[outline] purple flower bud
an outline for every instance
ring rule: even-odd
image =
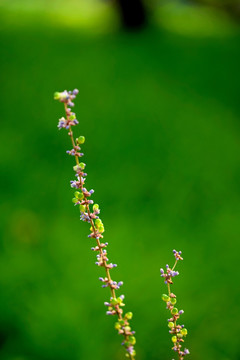
[[[79,92],[79,90],[77,89],[75,89],[71,92],[75,95],[77,95]]]
[[[179,315],[183,314],[184,312],[185,311],[181,310],[179,311]]]
[[[186,355],[191,353],[190,352],[189,350],[185,348],[184,351],[185,356]]]

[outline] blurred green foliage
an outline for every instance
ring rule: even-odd
[[[212,17],[213,25],[204,32],[191,32],[191,24],[182,31],[181,24],[185,24],[190,12],[182,12],[181,22],[177,11],[174,26],[164,30],[169,9],[163,15],[162,27],[151,27],[140,33],[130,34],[111,31],[100,34],[79,30],[78,26],[71,27],[71,20],[62,22],[49,17],[4,10],[1,16],[1,104],[0,161],[1,165],[0,320],[0,353],[3,360],[123,359],[123,351],[119,345],[120,339],[113,327],[114,319],[105,316],[104,301],[108,300],[109,292],[101,288],[97,278],[103,274],[94,264],[94,254],[90,251],[91,241],[87,238],[88,226],[79,222],[79,214],[71,201],[73,192],[68,183],[73,177],[73,160],[64,153],[71,146],[64,131],[57,131],[57,119],[63,115],[63,106],[53,101],[53,91],[77,88],[81,91],[76,101],[76,110],[80,124],[76,135],[85,135],[84,149],[88,175],[87,186],[95,189],[94,200],[100,204],[106,231],[105,240],[109,242],[110,260],[118,263],[119,267],[113,271],[114,279],[124,281],[123,291],[126,296],[126,310],[134,313],[133,326],[137,333],[137,351],[139,360],[169,359],[173,358],[167,325],[167,313],[160,296],[166,290],[159,275],[159,268],[173,261],[172,249],[183,250],[184,262],[179,265],[180,276],[176,279],[173,289],[178,296],[179,307],[185,310],[183,319],[189,333],[186,345],[190,350],[192,359],[238,360],[240,356],[237,334],[239,329],[238,306],[239,291],[236,279],[238,268],[240,225],[240,183],[239,105],[240,63],[239,30],[221,18]]]

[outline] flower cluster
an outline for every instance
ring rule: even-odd
[[[184,342],[184,338],[187,334],[187,329],[182,325],[177,324],[177,322],[180,317],[184,312],[183,310],[179,310],[175,307],[177,300],[175,294],[171,292],[170,286],[173,282],[172,278],[179,275],[179,272],[174,270],[179,260],[183,260],[182,255],[181,257],[181,251],[172,250],[175,258],[175,262],[173,267],[171,268],[166,264],[166,272],[161,267],[160,271],[161,275],[164,279],[164,283],[167,284],[168,290],[168,294],[163,294],[162,299],[166,304],[166,308],[171,312],[171,316],[168,320],[169,333],[172,335],[172,339],[173,345],[172,349],[177,352],[179,360],[183,360],[185,355],[190,353],[188,349],[182,350],[182,343]]]
[[[105,269],[105,277],[100,277],[99,280],[103,283],[102,287],[110,287],[111,296],[109,302],[105,302],[104,305],[108,307],[106,314],[109,315],[116,315],[118,320],[115,324],[115,328],[117,329],[119,334],[123,335],[124,339],[122,343],[126,350],[126,356],[132,360],[134,360],[136,353],[134,347],[136,340],[134,336],[135,332],[131,330],[129,321],[132,317],[132,313],[128,312],[124,316],[122,307],[126,305],[123,303],[124,295],[117,297],[115,292],[123,285],[123,281],[113,281],[110,275],[110,270],[116,267],[118,265],[109,262],[107,251],[108,242],[102,242],[104,230],[105,231],[103,223],[99,216],[100,212],[99,204],[94,204],[94,201],[90,198],[94,191],[92,188],[89,192],[85,186],[85,182],[87,175],[85,171],[86,164],[79,161],[79,158],[83,156],[80,145],[84,144],[85,140],[84,136],[80,136],[74,140],[72,127],[78,124],[75,113],[71,109],[74,105],[73,101],[78,93],[78,89],[76,89],[72,91],[55,92],[54,98],[64,104],[66,116],[59,119],[58,128],[60,129],[64,128],[68,130],[68,134],[71,140],[72,149],[67,151],[67,154],[75,157],[75,161],[76,163],[73,168],[75,174],[76,180],[70,181],[70,186],[75,189],[74,197],[72,200],[75,206],[79,206],[80,212],[80,220],[90,223],[90,233],[88,237],[96,240],[96,245],[90,248],[96,253],[96,265]]]

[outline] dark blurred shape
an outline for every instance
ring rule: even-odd
[[[142,1],[140,0],[118,0],[114,1],[116,2],[121,17],[121,21],[124,28],[132,30],[136,30],[142,28],[146,23],[146,10]]]

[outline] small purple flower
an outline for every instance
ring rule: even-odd
[[[73,180],[75,181],[70,181],[71,186],[72,188],[76,188],[76,189],[80,188],[80,184],[79,181]]]
[[[113,315],[113,312],[111,311],[107,311],[106,314],[109,315]]]
[[[174,256],[177,261],[179,260],[183,260],[182,256],[181,258],[182,251],[178,251],[178,253],[174,248],[173,252]]]
[[[59,119],[59,122],[57,126],[59,129],[60,130],[62,128],[66,128],[67,123],[68,123],[66,119],[63,117]]]

